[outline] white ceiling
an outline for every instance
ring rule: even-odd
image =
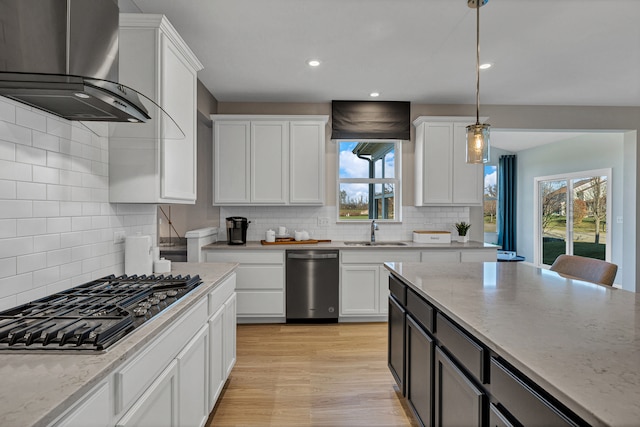
[[[333,100],[366,100],[371,91],[381,92],[380,100],[408,101],[424,104],[475,104],[475,9],[468,8],[464,0],[119,0],[121,12],[164,13],[204,65],[197,76],[220,102],[329,102]],[[494,67],[481,72],[480,104],[513,105],[555,105],[640,106],[640,0],[491,0],[481,10],[481,62],[490,62]],[[320,67],[313,69],[305,64],[312,57],[322,61]]]

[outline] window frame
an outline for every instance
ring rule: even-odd
[[[551,266],[543,263],[543,248],[541,236],[542,230],[541,217],[540,186],[542,182],[565,180],[569,183],[574,179],[588,177],[603,176],[607,176],[607,194],[606,207],[607,213],[606,218],[605,261],[611,262],[612,248],[612,232],[611,228],[612,210],[612,168],[601,169],[573,172],[544,176],[534,177],[533,194],[533,219],[534,233],[533,237],[534,243],[534,266],[547,269]],[[573,230],[567,230],[566,247],[565,254],[573,254]],[[573,224],[573,209],[568,207],[566,218],[566,224]],[[567,201],[569,198],[570,190],[572,187],[567,187]]]
[[[402,190],[401,186],[402,164],[401,156],[402,145],[402,141],[395,139],[341,139],[335,141],[337,150],[336,163],[336,223],[368,223],[374,220],[374,219],[359,219],[347,220],[341,219],[340,212],[340,198],[341,184],[393,184],[394,188],[394,219],[375,219],[376,223],[377,222],[392,223],[402,223]],[[340,145],[343,143],[378,143],[383,144],[394,143],[394,178],[340,178]]]

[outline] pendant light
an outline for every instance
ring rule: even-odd
[[[486,4],[490,0],[467,0],[468,7],[476,9],[476,123],[466,127],[466,140],[467,144],[466,151],[466,162],[476,164],[487,163],[489,160],[489,142],[490,124],[481,124],[479,121],[479,111],[480,103],[479,99],[480,81],[480,49],[479,38],[480,32],[479,28],[480,24],[480,20],[479,15],[481,7]]]

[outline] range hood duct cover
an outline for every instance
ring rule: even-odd
[[[0,37],[0,95],[7,97],[70,120],[120,122],[143,122],[151,119],[136,91],[118,83],[118,49],[119,9],[115,0],[0,0],[0,33],[5,37]]]

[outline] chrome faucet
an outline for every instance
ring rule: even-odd
[[[378,225],[374,219],[371,224],[371,242],[375,242],[375,231],[379,229]]]

